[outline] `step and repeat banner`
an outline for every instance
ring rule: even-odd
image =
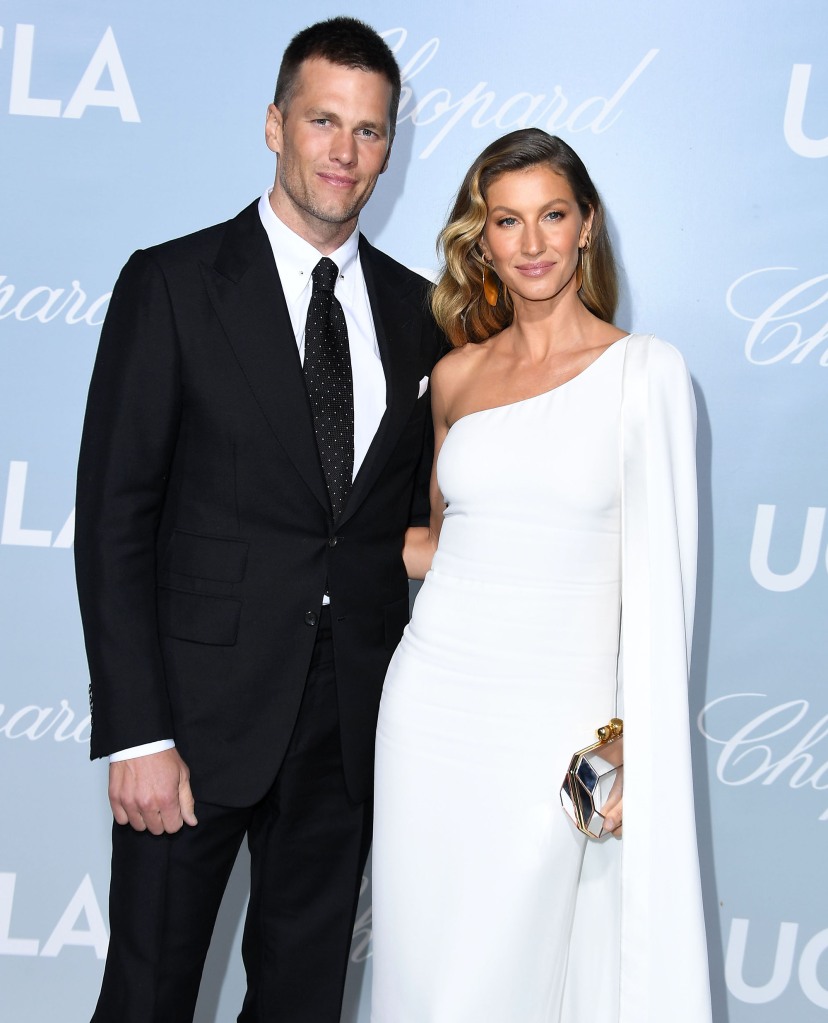
[[[402,2],[288,5],[273,0],[122,3],[5,0],[0,15],[0,545],[0,1013],[5,1023],[82,1023],[92,1014],[107,944],[109,817],[105,764],[88,761],[87,675],[72,573],[74,473],[87,385],[112,284],[132,250],[230,218],[272,183],[273,159],[263,143],[263,123],[283,48],[295,31],[317,19],[346,12],[367,20],[385,35],[403,68],[404,88],[391,164],[361,220],[364,234],[404,263],[431,276],[436,269],[435,238],[465,168],[493,137],[534,124],[561,135],[582,155],[604,197],[624,276],[619,325],[664,336],[682,350],[693,374],[700,410],[701,566],[692,696],[699,825],[716,1023],[808,1023],[828,1018],[828,897],[823,879],[828,845],[828,523],[828,55],[828,6],[820,0],[704,0],[684,6],[635,0],[457,5]],[[228,888],[199,1003],[199,1022],[234,1020],[244,988],[238,946],[247,888],[243,858]],[[370,877],[366,878],[355,932],[344,1014],[345,1023],[367,1023],[371,952]]]

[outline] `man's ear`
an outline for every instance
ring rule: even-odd
[[[265,138],[267,147],[274,153],[279,154],[282,148],[283,134],[283,123],[284,119],[281,111],[275,104],[271,103],[267,109],[265,127]]]
[[[384,162],[380,171],[380,174],[384,173],[387,169],[389,164],[392,146],[393,146],[393,138],[391,138],[389,142]]]

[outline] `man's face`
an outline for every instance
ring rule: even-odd
[[[391,85],[382,74],[339,66],[318,57],[302,63],[295,90],[284,111],[271,104],[268,110],[265,133],[268,147],[278,155],[278,169],[270,204],[276,213],[289,227],[313,244],[341,243],[352,231],[359,213],[368,200],[379,176],[386,168],[390,149],[390,113]]]

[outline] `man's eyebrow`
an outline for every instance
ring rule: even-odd
[[[308,117],[333,120],[339,120],[339,118],[333,113],[321,108],[309,108],[306,113]]]

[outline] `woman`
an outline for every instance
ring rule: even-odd
[[[446,264],[433,296],[434,315],[456,348],[436,366],[431,382],[436,447],[430,529],[409,530],[403,555],[411,577],[428,575],[386,680],[378,725],[374,854],[373,1023],[706,1023],[710,1014],[691,787],[686,687],[695,571],[694,402],[689,376],[677,350],[653,337],[630,335],[612,325],[618,287],[601,201],[579,157],[562,141],[534,128],[511,133],[485,149],[468,171],[441,239]],[[587,841],[562,811],[558,793],[570,756],[616,713],[625,717],[625,792],[606,824],[622,840]]]

